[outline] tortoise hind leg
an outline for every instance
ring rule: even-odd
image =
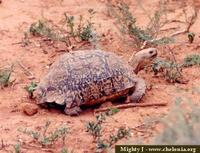
[[[69,108],[65,107],[64,111],[66,115],[74,116],[78,116],[80,112],[82,112],[81,108],[78,106],[74,106],[76,107]]]
[[[128,97],[127,96],[128,100],[126,101],[130,102],[134,102],[133,103],[139,102],[145,93],[146,89],[146,84],[144,80],[140,78],[137,78],[134,92]]]

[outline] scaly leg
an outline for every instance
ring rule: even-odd
[[[133,94],[127,97],[127,101],[125,102],[131,102],[135,103],[139,102],[145,93],[146,89],[146,84],[144,80],[140,78],[137,78],[137,80],[134,92],[132,93]]]
[[[66,106],[64,111],[66,115],[74,116],[78,116],[81,111],[82,113],[82,111],[79,106],[76,106],[72,108],[67,108]]]

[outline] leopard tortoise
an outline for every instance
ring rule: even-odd
[[[85,50],[75,51],[70,53],[66,53],[60,56],[60,58],[53,63],[48,73],[41,81],[36,89],[35,93],[37,104],[54,103],[65,106],[64,112],[68,115],[78,115],[81,111],[80,106],[85,105],[93,105],[98,103],[102,103],[109,100],[110,101],[122,97],[127,97],[127,102],[138,102],[142,97],[145,93],[146,87],[145,83],[143,79],[136,76],[137,72],[143,68],[146,63],[150,61],[157,56],[157,50],[154,48],[149,48],[140,51],[130,58],[128,62],[120,58],[120,57],[113,53],[100,50]]]

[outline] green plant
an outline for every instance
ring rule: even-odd
[[[94,136],[95,137],[96,137],[100,136],[101,128],[102,130],[101,123],[99,122],[88,122],[86,125],[86,130],[87,128],[86,132],[88,132]]]
[[[68,149],[64,148],[63,147],[60,153],[68,153]]]
[[[86,23],[83,23],[83,16],[80,16],[79,19],[79,23],[77,29],[75,26],[75,17],[73,16],[68,16],[65,12],[64,14],[65,18],[65,22],[64,22],[67,26],[69,30],[68,31],[69,35],[73,37],[77,37],[81,39],[83,41],[90,41],[95,38],[96,32],[95,34],[93,26],[94,24],[92,21],[93,16],[96,12],[92,9],[89,9],[88,11],[90,16],[89,19],[87,19]]]
[[[14,147],[15,153],[20,153],[21,152],[20,145],[18,142],[15,146],[14,144]]]
[[[79,43],[82,41],[87,41],[91,43],[92,44],[93,42],[97,43],[97,35],[94,28],[94,24],[92,21],[93,16],[95,13],[95,11],[91,9],[88,10],[89,14],[89,18],[88,19],[84,19],[82,15],[80,16],[78,25],[76,25],[76,18],[73,16],[71,16],[66,13],[64,13],[64,18],[61,23],[61,25],[56,25],[49,21],[45,20],[39,20],[31,25],[27,33],[32,35],[34,36],[43,37],[43,40],[47,40],[52,42],[53,43],[58,42],[62,42],[66,44],[67,48],[71,48],[73,45],[74,47],[73,43]],[[23,41],[21,42],[25,45],[29,43],[28,36],[29,35],[25,35]]]
[[[74,36],[75,38],[76,34],[75,27],[74,18],[75,20],[74,16],[68,16],[67,13],[64,13],[65,18],[64,25],[66,24],[68,28],[68,31],[69,35]],[[82,20],[82,15],[80,18],[81,22]]]
[[[57,28],[50,23],[50,22],[44,20],[40,20],[32,24],[31,25],[29,29],[29,33],[30,33],[34,36],[38,36],[45,37],[51,40],[56,41],[61,41],[65,42],[66,41],[66,37],[61,33],[61,29]]]
[[[106,118],[105,114],[101,113],[102,114],[96,115],[96,121],[90,121],[86,123],[86,132],[88,132],[93,135],[94,138],[96,138],[100,136],[101,135],[102,125],[103,122]]]
[[[123,127],[120,127],[115,135],[110,135],[108,141],[108,146],[110,147],[116,143],[118,141],[129,136],[130,136],[130,129],[127,129]]]
[[[86,41],[88,41],[93,38],[93,34],[91,33],[93,33],[92,28],[92,24],[88,23],[85,28],[84,26],[80,34],[80,36],[81,40]]]
[[[190,55],[184,58],[183,66],[185,67],[189,67],[190,66],[196,65],[200,66],[200,55],[198,54],[193,54],[195,55]]]
[[[165,60],[158,58],[155,59],[152,65],[152,69],[155,75],[159,73],[162,73],[166,80],[172,83],[176,82],[180,82],[182,77],[182,73],[181,72],[182,68],[197,65],[199,66],[200,64],[200,55],[196,54],[191,55],[187,56],[186,56],[181,64],[177,64],[175,60],[173,61],[169,60]]]
[[[13,66],[10,67],[12,68],[4,68],[0,69],[0,87],[5,87],[9,85],[10,81],[11,74],[12,72]]]
[[[96,153],[101,153],[106,150],[108,149],[106,148],[110,147],[108,145],[104,140],[98,139],[96,143]]]
[[[124,138],[126,138],[130,136],[130,130],[129,128],[127,129],[123,127],[120,127],[117,132],[118,133],[109,135],[109,138],[107,139],[102,140],[102,138],[100,137],[98,137],[96,145],[96,151],[97,153],[101,153],[102,151],[107,149],[111,147],[115,144],[120,140]]]
[[[68,129],[67,127],[63,127],[55,129],[54,131],[49,133],[48,135],[47,132],[51,123],[52,122],[47,121],[43,127],[43,130],[41,131],[36,131],[25,129],[17,129],[21,132],[27,135],[32,137],[35,141],[43,146],[47,146],[52,145],[59,139],[62,138],[63,143],[64,145],[66,134],[68,133]]]
[[[119,112],[120,110],[116,108],[109,108],[109,110],[104,113],[108,116],[109,116],[113,115]]]
[[[80,36],[81,40],[86,41],[92,41],[94,38],[95,40],[96,34],[94,31],[94,26],[93,28],[94,22],[93,24],[92,19],[95,13],[96,13],[93,9],[89,9],[88,11],[90,15],[89,20],[88,18],[87,23],[81,28],[80,26],[80,30],[79,34],[80,32],[79,38]]]
[[[169,37],[164,37],[158,38],[158,35],[162,27],[167,23],[167,19],[165,18],[166,14],[166,9],[164,6],[167,4],[160,2],[159,5],[160,3],[158,10],[156,10],[153,16],[148,15],[150,21],[145,28],[138,27],[136,23],[136,19],[132,14],[127,4],[121,1],[119,1],[117,5],[111,4],[113,3],[109,1],[107,5],[108,10],[108,14],[116,19],[115,25],[116,25],[119,30],[123,33],[123,38],[125,33],[125,35],[127,35],[132,38],[134,44],[139,48],[144,47],[144,44],[148,44],[147,43],[151,46],[163,44],[168,44],[174,42],[173,38]]]
[[[96,116],[96,122],[94,121],[90,121],[86,123],[86,131],[93,135],[95,139],[96,138],[99,137],[101,135],[102,125],[103,121],[105,121],[107,116],[111,116],[119,112],[119,109],[114,108],[110,108],[110,109],[103,113],[101,113],[97,115]]]
[[[46,23],[43,21],[39,20],[39,21],[32,24],[31,25],[29,29],[29,31],[32,35],[37,36],[51,36],[49,35],[53,32],[52,31],[50,27],[48,27],[47,23]]]
[[[51,28],[48,27],[47,23],[46,23],[43,21],[39,20],[39,21],[32,24],[31,25],[29,29],[29,31],[32,35],[37,36],[49,36],[52,32]]]
[[[156,74],[160,72],[162,73],[166,80],[172,83],[177,82],[179,82],[182,76],[181,72],[180,71],[181,66],[178,64],[172,61],[163,60],[158,58],[153,62],[152,67],[152,69],[155,75]]]
[[[33,92],[36,90],[37,84],[35,82],[31,82],[30,84],[25,87],[25,88],[29,95],[29,99],[30,97],[32,100],[33,96]]]
[[[106,119],[106,117],[112,116],[113,115],[119,112],[119,110],[114,108],[112,108],[103,113],[96,115],[96,121],[90,121],[86,123],[86,131],[90,133],[95,139],[96,143],[96,152],[101,152],[112,146],[118,141],[121,139],[126,138],[124,137],[130,136],[130,129],[127,129],[123,127],[119,128],[116,134],[114,135],[110,135],[108,139],[103,139],[102,136],[103,136],[102,131],[102,125]]]

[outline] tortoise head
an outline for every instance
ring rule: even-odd
[[[155,48],[147,48],[149,49],[144,49],[131,56],[130,60],[129,58],[129,63],[133,68],[133,69],[136,74],[152,61],[157,55],[157,49]]]

